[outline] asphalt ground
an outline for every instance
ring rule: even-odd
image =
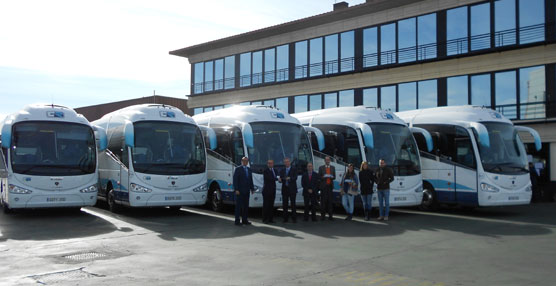
[[[34,210],[8,215],[0,214],[0,285],[321,285],[441,286],[448,285],[556,285],[556,203],[542,203],[523,206],[464,210],[456,208],[445,208],[435,212],[427,212],[414,209],[392,209],[389,222],[364,221],[360,215],[347,222],[339,208],[334,221],[303,222],[301,213],[296,224],[278,222],[270,225],[261,223],[260,209],[250,210],[252,226],[234,226],[232,209],[218,214],[203,208],[182,208],[178,213],[167,209],[137,209],[115,214],[101,208],[83,208],[79,213],[56,210]]]

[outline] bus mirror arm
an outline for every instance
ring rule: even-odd
[[[539,134],[535,129],[523,126],[515,126],[515,129],[520,132],[526,132],[530,134],[534,139],[535,146],[537,151],[540,151],[542,147],[542,144],[541,139]]]
[[[433,151],[433,142],[431,134],[425,129],[417,127],[410,127],[411,132],[415,133],[419,133],[423,135],[425,139],[427,147],[427,149],[429,153]]]
[[[1,146],[4,148],[9,149],[11,144],[11,124],[4,124],[2,129],[1,132]]]
[[[254,137],[253,133],[252,128],[249,123],[243,123],[242,126],[242,131],[245,143],[245,145],[249,148],[254,148]]]
[[[98,147],[100,152],[106,150],[107,146],[107,135],[105,129],[99,126],[94,125],[93,128],[94,134],[95,132],[95,137],[100,141],[98,141],[99,146]]]
[[[355,123],[358,127],[363,137],[364,144],[366,148],[370,149],[374,149],[374,139],[373,132],[370,126],[366,124],[362,123]]]
[[[490,139],[489,135],[488,130],[482,123],[476,122],[468,122],[469,126],[475,130],[477,132],[480,144],[485,147],[490,147]]]
[[[134,141],[135,143],[134,136],[134,127],[132,122],[130,121],[126,121],[124,128],[124,137],[125,145],[128,147],[134,147]]]
[[[317,140],[318,146],[319,151],[320,151],[324,150],[325,146],[325,141],[324,136],[321,130],[314,127],[307,126],[303,126],[306,132],[313,132],[315,135]]]
[[[215,150],[217,147],[217,143],[216,134],[214,130],[212,128],[204,126],[199,126],[199,127],[203,132],[203,134],[207,136],[209,140],[209,145],[210,150]]]

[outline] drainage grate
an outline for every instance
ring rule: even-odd
[[[72,281],[79,280],[87,279],[97,277],[104,277],[104,275],[95,274],[83,270],[83,268],[76,269],[58,272],[49,273],[37,275],[28,276],[28,278],[34,279],[38,283],[46,285],[53,283]]]
[[[91,261],[99,258],[103,258],[107,256],[107,255],[103,253],[93,252],[88,252],[84,253],[80,253],[62,256],[65,258],[74,261]]]

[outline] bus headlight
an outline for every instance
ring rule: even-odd
[[[96,185],[92,185],[86,188],[80,190],[81,193],[90,193],[97,192],[97,185],[95,184]]]
[[[136,184],[134,183],[130,183],[131,191],[135,192],[144,193],[150,193],[153,191],[150,189]]]
[[[499,189],[496,187],[486,183],[481,183],[480,186],[482,191],[489,192],[499,192]]]
[[[525,189],[526,192],[532,192],[532,186],[530,183]]]
[[[9,193],[16,194],[30,194],[33,192],[30,190],[26,189],[10,184],[8,190],[9,188]]]
[[[207,191],[207,185],[205,184],[202,185],[197,187],[193,189],[193,192],[203,192]]]

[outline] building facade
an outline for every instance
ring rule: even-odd
[[[498,110],[517,124],[531,126],[540,132],[544,149],[537,153],[528,143],[528,149],[545,182],[556,182],[556,32],[556,0],[369,0],[365,3],[351,7],[345,2],[334,4],[334,9],[330,12],[170,52],[170,54],[188,58],[191,65],[191,83],[189,108],[196,114],[237,104],[258,104],[271,105],[292,113],[341,106],[363,105],[398,111],[444,106],[471,104],[485,106]],[[531,143],[531,138],[523,136],[524,142]]]

